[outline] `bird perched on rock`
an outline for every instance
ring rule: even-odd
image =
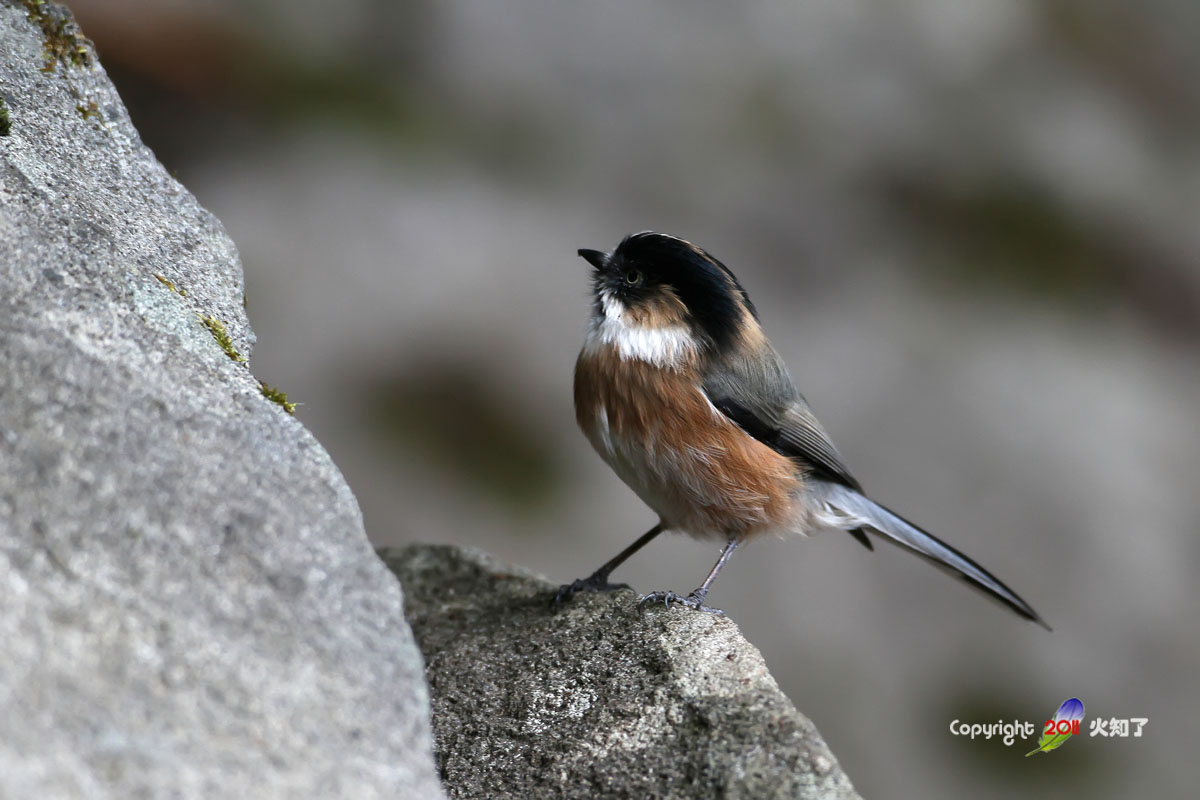
[[[754,305],[735,275],[715,257],[683,239],[648,231],[627,236],[611,253],[582,249],[577,252],[594,268],[592,314],[575,372],[575,405],[578,424],[602,458],[660,517],[659,523],[587,578],[563,586],[554,599],[556,607],[580,591],[622,588],[608,582],[612,570],[666,529],[723,542],[722,555],[700,586],[684,597],[673,592],[652,592],[641,600],[721,613],[704,604],[713,580],[739,544],[761,534],[807,534],[821,527],[845,530],[871,550],[870,533],[912,551],[1008,606],[1020,616],[1046,625],[1028,603],[972,559],[868,498],[792,381],[783,362],[763,332]]]

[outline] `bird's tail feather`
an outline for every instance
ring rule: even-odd
[[[913,552],[1007,606],[1021,616],[1036,622],[1049,630],[1049,626],[1029,604],[997,578],[969,557],[853,489],[839,484],[821,482],[820,491],[826,514],[821,520],[831,527],[846,529],[864,528],[901,547]]]

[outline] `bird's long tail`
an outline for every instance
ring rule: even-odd
[[[846,486],[820,481],[814,493],[824,506],[821,522],[831,527],[849,530],[862,528],[878,535],[882,538],[915,553],[1009,607],[1016,613],[1041,625],[1049,630],[1049,626],[1026,601],[980,565],[966,555],[856,491]]]

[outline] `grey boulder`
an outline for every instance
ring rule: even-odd
[[[406,588],[408,617],[426,660],[434,713],[435,747],[448,793],[456,798],[858,798],[853,787],[811,722],[798,712],[772,679],[760,655],[729,619],[679,608],[638,610],[632,592],[578,595],[556,614],[548,608],[554,585],[478,552],[443,546],[417,545],[380,552]]]
[[[243,281],[236,251],[217,220],[162,168],[137,135],[116,92],[66,11],[51,4],[2,2],[0,6],[0,797],[355,798],[442,797],[433,764],[422,662],[403,617],[401,589],[370,548],[355,499],[334,464],[309,432],[258,384],[245,364],[254,340],[243,306]]]

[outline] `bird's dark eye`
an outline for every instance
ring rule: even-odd
[[[633,287],[640,286],[643,282],[643,276],[641,272],[637,270],[627,270],[624,274],[623,278],[625,283],[629,286]]]

